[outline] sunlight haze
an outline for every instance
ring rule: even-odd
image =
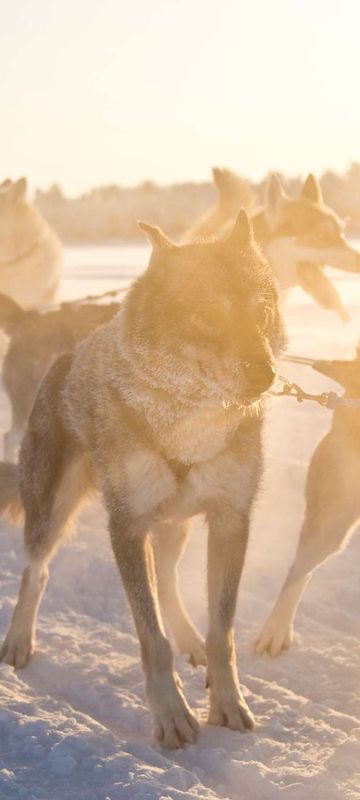
[[[344,170],[350,162],[360,159],[360,119],[358,99],[360,13],[358,2],[273,0],[211,2],[186,0],[181,3],[138,0],[128,3],[116,0],[47,3],[43,0],[14,1],[3,9],[0,35],[2,88],[1,175],[28,175],[32,188],[58,182],[69,194],[103,183],[135,184],[149,178],[161,183],[208,179],[212,164],[226,165],[251,178],[258,179],[272,168],[291,174],[304,174],[310,168],[319,173],[328,168]]]

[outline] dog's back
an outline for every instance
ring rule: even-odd
[[[349,360],[314,361],[313,368],[317,371],[329,377],[341,385],[345,390],[345,398],[360,398],[360,347],[358,347],[355,359]],[[360,455],[360,408],[338,405],[334,411],[331,432],[336,436],[339,434],[343,437],[351,439],[351,444],[357,448]]]
[[[45,313],[23,310],[12,300],[0,295],[0,324],[11,337],[9,347],[4,359],[3,370],[3,384],[11,403],[12,411],[12,422],[11,429],[5,436],[6,458],[13,459],[24,431],[29,414],[34,403],[39,385],[52,363],[62,354],[73,351],[77,343],[86,337],[95,329],[110,320],[120,308],[116,302],[101,306],[94,303],[66,303],[61,307]]]

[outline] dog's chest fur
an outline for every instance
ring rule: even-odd
[[[227,410],[215,407],[191,409],[170,424],[169,415],[157,409],[156,423],[153,429],[156,433],[154,446],[139,438],[137,445],[127,453],[124,460],[124,470],[127,499],[135,515],[149,512],[162,505],[165,515],[172,517],[187,517],[200,512],[211,502],[225,503],[240,509],[246,507],[250,497],[256,489],[258,468],[257,436],[249,435],[248,423],[238,409]],[[259,420],[253,420],[254,427],[258,427]],[[244,430],[244,441],[241,435],[242,426]],[[185,465],[185,470],[178,468]]]
[[[151,427],[154,432],[162,452],[167,459],[174,459],[188,465],[205,461],[214,457],[225,449],[229,441],[237,429],[243,417],[242,412],[238,409],[225,409],[220,406],[203,406],[185,409],[174,406],[170,409],[168,402],[160,403],[156,406],[149,407],[145,401],[142,410]],[[141,403],[141,393],[137,398],[137,403]],[[151,412],[154,407],[155,413]]]
[[[212,458],[225,449],[229,439],[238,427],[241,418],[238,409],[226,411],[222,408],[201,408],[190,412],[176,422],[172,430],[168,431],[165,440],[166,451],[170,456],[186,463],[195,463],[204,461]]]

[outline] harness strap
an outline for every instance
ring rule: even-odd
[[[353,408],[360,408],[360,398],[346,398],[348,397],[338,395],[337,393],[332,391],[319,394],[312,394],[304,391],[298,384],[291,382],[282,376],[278,376],[278,378],[283,384],[282,391],[270,391],[269,394],[273,396],[284,396],[293,397],[300,403],[306,400],[315,402],[322,406],[334,411],[339,406]]]
[[[289,354],[282,357],[281,361],[293,363],[298,364],[308,365],[311,366],[316,363],[316,359],[312,359],[307,357],[303,357]]]
[[[98,295],[90,295],[80,298],[74,300],[64,301],[57,304],[53,304],[41,307],[40,313],[46,313],[49,311],[53,311],[68,307],[69,306],[79,306],[86,303],[95,302],[106,297],[115,297],[119,294],[125,293],[129,287],[124,287],[117,289],[108,291]]]

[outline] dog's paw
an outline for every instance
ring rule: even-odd
[[[240,691],[234,688],[230,691],[221,690],[217,692],[211,692],[210,701],[210,710],[208,720],[208,724],[223,726],[235,731],[244,731],[254,729],[256,724],[255,719],[244,699]]]
[[[174,676],[173,682],[169,685],[162,687],[162,691],[157,692],[157,697],[149,695],[149,701],[152,711],[154,719],[154,731],[156,739],[166,750],[178,749],[186,744],[194,743],[197,737],[199,730],[199,724],[195,716],[191,710],[181,690],[180,682],[176,680],[176,676]]]
[[[16,669],[20,669],[26,666],[28,662],[35,650],[35,644],[31,634],[18,631],[9,631],[9,632],[0,650],[0,661],[3,661]]]
[[[191,647],[187,648],[185,652],[189,654],[189,663],[195,668],[201,665],[206,666],[207,662],[204,642],[201,640],[198,642],[193,644]]]
[[[205,645],[204,641],[196,629],[190,628],[180,636],[177,636],[176,642],[179,653],[189,655],[189,662],[195,667],[202,665],[206,666],[207,660],[206,658]]]
[[[255,641],[254,646],[255,653],[258,655],[262,655],[267,654],[274,658],[280,655],[284,652],[288,650],[292,643],[293,639],[293,626],[288,624],[281,623],[281,621],[270,618],[265,624],[260,634]]]
[[[204,641],[197,629],[191,623],[186,620],[176,621],[176,626],[173,622],[173,633],[177,650],[180,654],[189,656],[189,662],[195,667],[202,665],[206,665],[207,661]]]

